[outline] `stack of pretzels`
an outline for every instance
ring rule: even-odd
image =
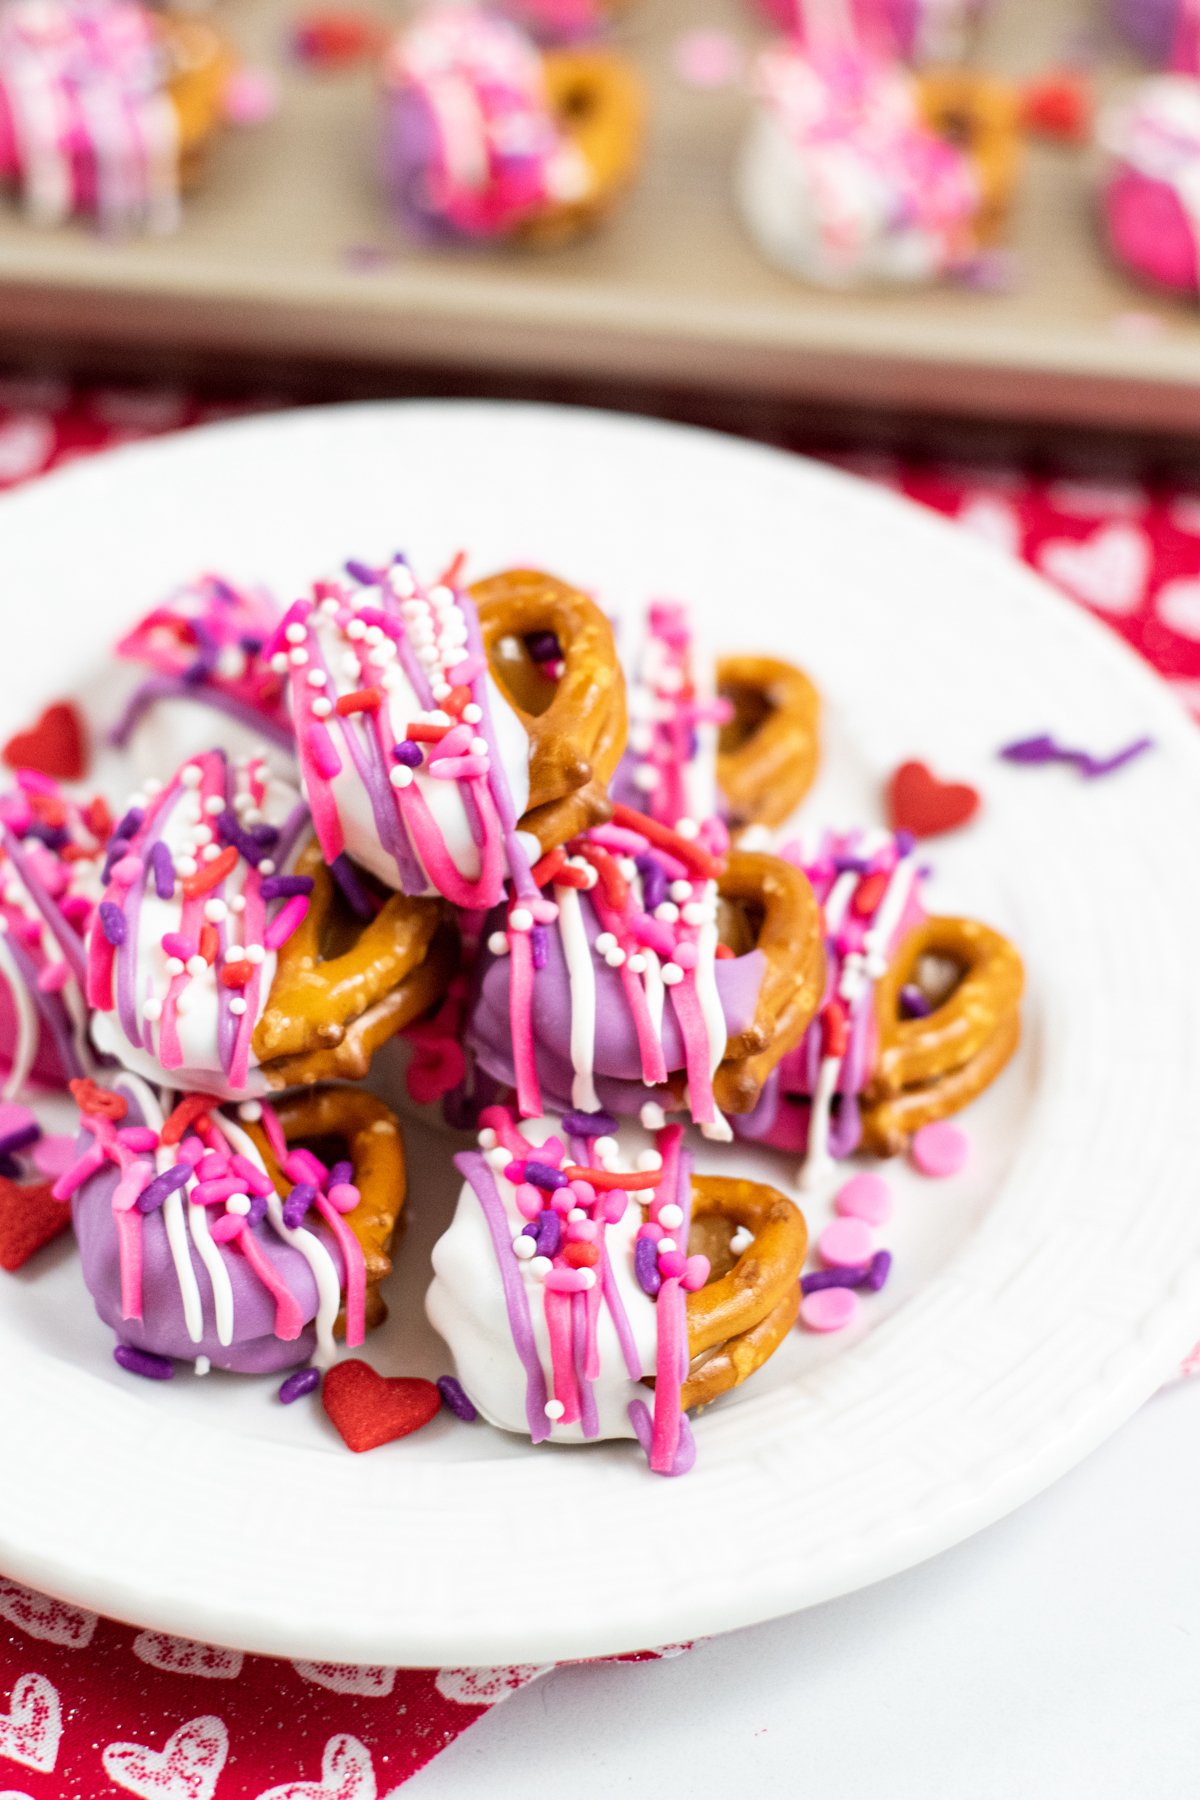
[[[14,1078],[70,1082],[82,1112],[81,1152],[59,1188],[73,1202],[87,1286],[134,1374],[189,1361],[250,1372],[319,1369],[380,1320],[406,1190],[399,1108],[470,1130],[458,1207],[435,1249],[428,1307],[470,1400],[494,1423],[537,1440],[638,1436],[659,1473],[684,1473],[695,1451],[687,1414],[743,1382],[784,1343],[797,1317],[808,1231],[786,1194],[738,1173],[738,1142],[749,1139],[806,1160],[898,1154],[920,1126],[955,1113],[998,1076],[1018,1043],[1022,972],[1017,951],[989,926],[927,912],[912,843],[878,830],[823,837],[808,854],[777,834],[805,800],[819,766],[820,698],[808,675],[773,656],[704,653],[684,607],[659,601],[616,633],[597,600],[562,578],[525,567],[463,585],[457,563],[428,585],[401,556],[379,565],[352,562],[286,608],[211,576],[122,637],[141,680],[116,721],[124,757],[133,717],[143,744],[170,742],[177,760],[148,779],[120,818],[27,770],[0,807],[5,933],[0,942],[0,1049]]]

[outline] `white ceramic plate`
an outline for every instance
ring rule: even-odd
[[[116,1369],[66,1244],[0,1289],[0,1438],[11,1473],[0,1484],[0,1569],[59,1596],[168,1631],[291,1656],[381,1663],[506,1663],[615,1652],[726,1629],[841,1594],[935,1553],[1015,1507],[1085,1454],[1147,1397],[1200,1330],[1200,947],[1194,917],[1200,885],[1200,739],[1160,686],[1121,646],[996,551],[859,482],[771,451],[661,424],[553,409],[431,404],[357,407],[256,419],[116,453],[57,475],[0,504],[0,722],[24,721],[35,703],[83,684],[118,625],[199,566],[269,580],[285,599],[349,554],[375,559],[402,545],[431,574],[466,545],[476,571],[533,560],[598,589],[617,610],[662,594],[688,597],[719,642],[772,648],[804,660],[829,700],[829,755],[806,821],[873,818],[885,773],[912,754],[983,789],[981,820],[934,847],[938,904],[971,911],[1012,932],[1029,963],[1028,1031],[1020,1058],[968,1117],[976,1153],[966,1174],[940,1185],[899,1172],[895,1278],[852,1336],[820,1341],[796,1333],[759,1378],[699,1421],[697,1471],[681,1482],[654,1479],[631,1444],[540,1453],[444,1416],[415,1437],[360,1458],[347,1455],[317,1406],[278,1407],[273,1385],[222,1377],[142,1385]],[[412,1133],[411,1223],[387,1329],[370,1353],[383,1371],[438,1374],[447,1364],[419,1309],[428,1251],[457,1189],[445,1138]],[[1096,751],[1152,731],[1158,748],[1114,779],[1086,784],[1068,769],[1015,770],[995,759],[1003,741],[1046,728]],[[745,1155],[745,1163],[786,1183],[792,1172],[780,1158]]]

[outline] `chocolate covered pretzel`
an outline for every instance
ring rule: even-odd
[[[452,940],[440,903],[376,893],[373,884],[346,864],[330,871],[311,837],[312,823],[302,798],[258,756],[238,763],[215,750],[186,762],[168,784],[133,807],[117,825],[106,866],[107,882],[88,935],[87,994],[96,1046],[145,1079],[236,1100],[301,1082],[363,1074],[378,1043],[435,1002],[452,972]]]
[[[550,577],[520,571],[480,584],[468,594],[445,580],[422,588],[402,558],[380,568],[348,563],[346,580],[322,582],[288,610],[267,652],[272,666],[288,674],[301,777],[323,854],[330,864],[346,853],[385,885],[411,896],[439,895],[461,909],[478,910],[497,904],[508,878],[526,886],[531,854],[556,844],[608,810],[604,787],[624,743],[624,687],[608,624],[591,601]],[[551,636],[562,667],[555,682],[540,676],[536,702],[520,679],[519,660],[529,635]]]
[[[655,1150],[631,1153],[578,1117],[518,1124],[506,1108],[486,1110],[478,1150],[455,1158],[465,1181],[453,1222],[435,1247],[427,1312],[454,1355],[459,1378],[475,1405],[493,1423],[541,1442],[637,1436],[656,1473],[683,1474],[696,1454],[687,1414],[747,1379],[776,1349],[796,1317],[807,1234],[800,1210],[771,1187],[735,1178],[695,1176],[678,1125],[658,1132]],[[746,1248],[731,1249],[735,1233],[750,1233]]]
[[[117,1361],[134,1374],[164,1377],[177,1359],[244,1373],[270,1373],[309,1362],[327,1366],[337,1355],[336,1334],[352,1349],[386,1314],[379,1287],[390,1268],[390,1245],[406,1199],[403,1147],[396,1119],[382,1103],[360,1090],[318,1088],[283,1101],[278,1110],[258,1102],[222,1111],[207,1094],[172,1094],[121,1072],[110,1088],[76,1082],[82,1128],[76,1161],[55,1186],[56,1197],[71,1200],[84,1277],[101,1317],[115,1331]]]

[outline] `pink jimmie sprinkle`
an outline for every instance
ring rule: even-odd
[[[263,946],[269,950],[278,950],[299,927],[309,910],[308,897],[301,895],[293,895],[266,928],[263,934]]]
[[[961,1128],[949,1121],[937,1121],[920,1128],[914,1135],[909,1149],[913,1165],[923,1174],[936,1179],[957,1174],[965,1165],[970,1155],[970,1143],[966,1134]]]
[[[854,1321],[858,1310],[858,1297],[854,1291],[846,1288],[826,1288],[806,1295],[801,1301],[799,1316],[803,1324],[811,1330],[824,1333],[844,1329]]]

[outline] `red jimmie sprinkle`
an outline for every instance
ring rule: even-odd
[[[562,1251],[563,1259],[569,1267],[575,1268],[594,1267],[599,1262],[600,1250],[596,1244],[585,1242],[568,1242]]]
[[[464,550],[460,550],[439,578],[437,585],[454,589],[464,569],[467,559],[467,554]]]
[[[343,716],[365,711],[374,711],[379,709],[384,700],[383,690],[374,686],[370,686],[339,696],[335,704],[335,709],[338,714]]]
[[[887,891],[890,877],[883,871],[879,870],[866,876],[857,887],[851,901],[851,911],[857,916],[866,918],[873,915],[881,903]]]
[[[443,709],[453,716],[457,717],[465,706],[471,702],[472,694],[470,687],[466,686],[456,686],[451,689],[450,693],[441,704]]]
[[[194,898],[212,891],[237,866],[238,850],[230,844],[216,858],[200,867],[195,875],[184,878],[181,883],[182,894],[187,898]]]
[[[247,986],[254,968],[247,958],[243,957],[227,963],[222,966],[219,977],[221,984],[231,989],[240,989]]]
[[[179,1102],[165,1121],[160,1134],[160,1142],[166,1146],[180,1143],[189,1129],[204,1117],[212,1103],[211,1099],[202,1095],[192,1093]]]
[[[566,859],[566,851],[560,846],[551,850],[534,865],[531,871],[532,878],[537,886],[543,887],[557,879],[559,873]]]
[[[417,742],[437,743],[446,736],[451,727],[442,725],[417,721],[408,723],[405,727],[405,738]]]
[[[128,1112],[128,1103],[125,1097],[111,1089],[102,1087],[90,1079],[76,1079],[69,1082],[69,1089],[81,1112],[87,1115],[103,1117],[116,1121],[124,1119]]]
[[[840,1000],[834,999],[827,1003],[821,1014],[823,1033],[823,1056],[840,1059],[845,1056],[849,1039],[848,1017],[845,1006]]]
[[[569,1181],[577,1180],[588,1183],[596,1190],[620,1189],[628,1191],[636,1191],[653,1188],[661,1184],[663,1177],[662,1169],[643,1171],[622,1172],[589,1168],[571,1164],[563,1164],[563,1172]]]
[[[736,954],[732,947],[722,942],[718,942],[715,947],[714,954],[716,959],[723,960],[735,959]]]
[[[200,954],[210,965],[215,962],[219,947],[219,940],[215,925],[207,921],[202,927],[199,936],[198,949]]]
[[[616,861],[607,851],[595,844],[580,842],[577,846],[578,853],[595,869],[602,894],[608,905],[615,911],[622,912],[626,906],[628,895],[628,884]]]
[[[641,834],[652,843],[665,850],[705,879],[717,880],[723,868],[722,861],[714,857],[696,841],[682,836],[627,805],[617,803],[613,805],[612,823]]]

